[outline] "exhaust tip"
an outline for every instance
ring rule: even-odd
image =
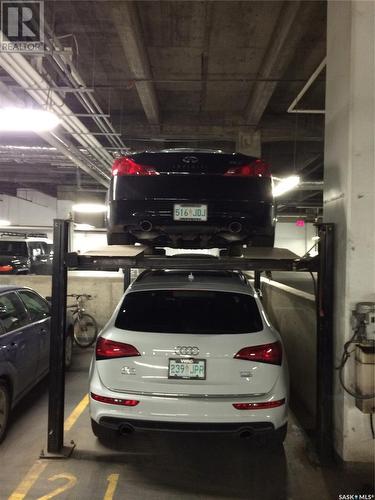
[[[147,220],[142,220],[139,225],[142,230],[146,232],[148,232],[152,230],[153,226],[151,222]]]
[[[134,428],[129,424],[121,424],[118,430],[119,430],[120,435],[124,436],[127,435],[128,435],[134,432]]]
[[[252,429],[251,428],[247,428],[242,430],[239,432],[239,437],[242,439],[248,439],[252,437],[254,433]]]
[[[232,221],[228,226],[228,230],[232,233],[240,233],[242,229],[242,225],[240,222]]]

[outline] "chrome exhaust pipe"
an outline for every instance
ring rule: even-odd
[[[147,220],[142,220],[139,225],[142,230],[146,232],[150,232],[152,230],[153,226],[151,222]]]
[[[134,432],[134,427],[129,424],[121,424],[118,429],[120,434],[121,435],[123,436],[128,435]]]
[[[232,233],[240,233],[242,229],[242,225],[240,222],[232,221],[228,226],[228,230]]]

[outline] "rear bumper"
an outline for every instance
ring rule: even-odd
[[[152,420],[147,420],[127,419],[116,417],[104,417],[99,420],[99,425],[109,430],[121,432],[125,428],[130,432],[135,431],[139,432],[146,431],[181,432],[208,433],[232,433],[241,434],[243,431],[253,435],[273,434],[276,430],[274,424],[267,422],[249,422],[229,423],[207,422],[202,423],[176,422],[171,422]]]
[[[178,200],[174,201],[148,200],[137,201],[131,200],[110,201],[108,216],[108,230],[109,234],[120,233],[127,233],[133,235],[135,240],[142,241],[148,240],[161,245],[178,244],[182,240],[190,241],[198,239],[206,239],[206,243],[211,239],[210,243],[218,245],[230,241],[243,241],[256,236],[268,236],[272,238],[274,231],[274,204],[260,201],[225,201],[189,200],[189,203],[207,204],[207,221],[174,221],[173,216],[174,203],[182,203]],[[142,225],[145,221],[149,226],[147,231],[142,230]],[[232,222],[236,224],[236,230],[231,229]]]

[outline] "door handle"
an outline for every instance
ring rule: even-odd
[[[43,335],[48,333],[48,330],[45,328],[41,328],[40,331]]]
[[[18,348],[18,344],[15,342],[11,342],[10,345],[7,346],[7,350],[10,351],[16,350]]]

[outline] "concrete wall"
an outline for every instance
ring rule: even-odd
[[[118,303],[123,293],[123,279],[121,274],[112,273],[110,277],[108,272],[106,277],[97,273],[90,273],[90,276],[85,277],[81,276],[75,276],[73,272],[69,277],[68,282],[68,293],[87,293],[93,295],[93,300],[87,301],[85,307],[88,313],[92,314],[101,328],[107,322]],[[43,296],[51,296],[51,276],[13,276],[9,275],[0,277],[0,284],[13,284],[32,287]],[[74,302],[73,298],[68,298],[68,305]]]
[[[375,302],[375,70],[375,3],[364,1],[329,1],[327,13],[327,44],[324,191],[324,220],[335,224],[335,286],[334,309],[334,334],[335,366],[340,363],[344,345],[353,334],[350,320],[352,311],[358,302]],[[342,390],[337,369],[334,373],[334,416],[335,446],[338,453],[345,461],[374,461],[374,441],[371,434],[369,415],[363,413],[356,407],[354,398]],[[354,355],[346,363],[343,376],[346,386],[355,391],[355,370]]]
[[[31,189],[19,189],[17,192],[17,197],[2,195],[0,201],[0,219],[5,219],[10,221],[12,225],[25,226],[39,226],[52,227],[53,218],[68,218],[72,206],[72,202],[67,200],[60,200]]]
[[[314,422],[316,411],[316,318],[315,299],[313,295],[292,288],[276,282],[264,279],[262,281],[263,303],[271,322],[279,332],[283,340],[287,354],[290,376],[290,385],[293,398],[306,419],[308,427]]]
[[[307,251],[313,247],[315,242],[312,238],[317,234],[315,226],[311,223],[307,223],[302,227],[297,226],[295,223],[279,222],[276,224],[275,241],[275,246],[288,249],[300,256],[304,255]]]

